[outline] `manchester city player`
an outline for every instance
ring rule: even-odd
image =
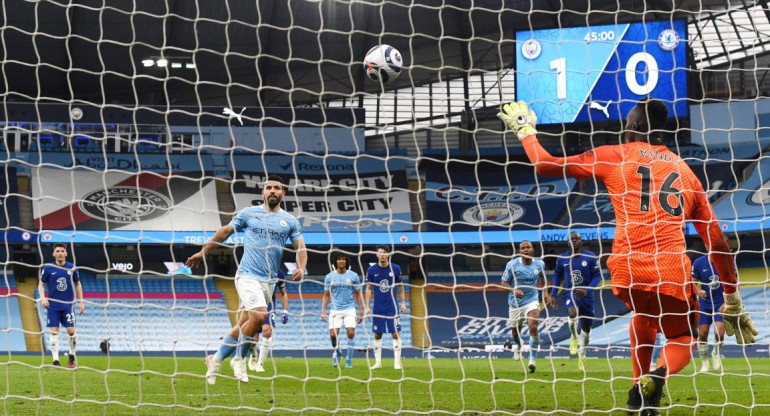
[[[563,284],[565,295],[565,302],[568,308],[570,335],[571,333],[570,355],[578,354],[578,369],[582,372],[585,368],[585,351],[590,339],[590,333],[592,325],[592,319],[595,315],[594,310],[594,296],[593,291],[602,281],[599,262],[594,252],[583,249],[583,242],[579,233],[573,231],[570,235],[570,242],[571,250],[566,251],[558,257],[552,281],[550,304],[553,309],[557,309],[556,301],[559,288]],[[578,333],[577,329],[578,317],[581,331],[578,339]]]
[[[708,337],[712,321],[714,325],[715,344],[711,356],[712,367],[716,371],[721,370],[721,349],[724,342],[725,328],[722,315],[719,311],[724,303],[724,291],[720,277],[714,265],[709,260],[708,255],[697,258],[692,264],[692,275],[695,281],[701,284],[698,291],[699,311],[699,321],[698,350],[702,363],[701,372],[710,371],[708,359]]]
[[[205,258],[206,254],[236,232],[244,232],[244,252],[235,277],[235,286],[239,297],[241,310],[246,311],[248,319],[240,325],[240,334],[237,340],[229,333],[225,336],[222,344],[216,354],[207,356],[207,368],[206,379],[209,384],[214,384],[223,359],[229,356],[237,345],[254,344],[257,330],[262,327],[268,313],[267,308],[271,301],[285,245],[290,240],[296,253],[296,262],[299,266],[293,271],[292,280],[297,281],[303,277],[307,262],[307,253],[299,222],[294,216],[282,209],[280,203],[285,194],[285,189],[279,176],[270,175],[264,183],[262,193],[264,204],[242,209],[229,224],[219,228],[211,239],[199,252],[188,258],[187,265],[194,268]],[[238,348],[232,365],[236,378],[243,382],[248,381],[245,361],[242,354],[245,349]]]
[[[401,357],[402,340],[399,336],[400,326],[400,318],[396,312],[397,308],[397,303],[394,297],[394,287],[398,286],[400,290],[399,294],[400,302],[400,314],[406,313],[406,300],[405,289],[402,283],[400,266],[390,263],[390,256],[389,247],[380,244],[377,248],[378,263],[371,266],[368,270],[366,276],[365,316],[370,316],[369,305],[374,291],[374,304],[372,320],[372,331],[374,335],[374,351],[375,363],[371,368],[372,370],[381,368],[382,346],[382,335],[386,332],[391,333],[393,338],[394,362],[394,369],[400,370],[402,368]]]
[[[337,366],[342,356],[339,346],[338,339],[339,330],[344,325],[346,329],[348,341],[347,347],[346,368],[352,368],[352,361],[354,350],[354,341],[356,324],[362,322],[364,310],[361,291],[361,280],[358,274],[351,270],[349,257],[345,254],[340,252],[335,254],[332,258],[336,269],[325,276],[321,315],[322,321],[327,321],[326,307],[331,299],[331,305],[328,317],[330,336],[333,352],[333,366]],[[354,300],[358,305],[357,315]]]
[[[73,309],[76,296],[79,301],[79,313],[83,315],[85,308],[82,287],[78,272],[72,263],[65,261],[68,255],[66,245],[62,244],[55,244],[53,252],[54,263],[45,265],[42,272],[38,288],[41,305],[47,309],[47,324],[50,329],[50,348],[53,359],[53,366],[59,367],[59,326],[65,326],[69,337],[69,357],[68,368],[75,368],[75,351],[77,339],[75,329],[75,316]]]
[[[539,343],[538,327],[540,314],[539,290],[545,287],[545,266],[542,260],[534,258],[534,248],[531,242],[525,240],[520,243],[519,248],[520,255],[508,262],[502,277],[502,285],[510,287],[509,302],[509,323],[511,327],[514,343],[514,359],[520,359],[522,345],[520,332],[520,328],[526,321],[528,325],[530,336],[529,347],[530,347],[528,367],[530,373],[534,373],[536,369],[536,360]],[[549,303],[548,299],[544,300]]]

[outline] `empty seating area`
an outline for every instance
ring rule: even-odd
[[[19,304],[17,296],[16,283],[13,274],[0,275],[0,348],[4,348],[8,351],[21,351],[26,350],[26,343],[24,337]]]

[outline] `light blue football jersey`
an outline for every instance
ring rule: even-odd
[[[359,275],[355,272],[348,269],[345,273],[341,274],[335,270],[326,275],[324,283],[324,287],[325,291],[329,291],[331,295],[331,310],[342,310],[355,308],[356,303],[353,298],[354,292],[361,289],[361,280]]]
[[[293,215],[283,210],[274,213],[266,210],[263,205],[243,208],[228,225],[237,232],[244,232],[244,252],[238,268],[238,274],[252,277],[258,280],[273,283],[277,280],[284,249],[288,240],[294,242],[303,239],[300,224]]]
[[[515,288],[520,289],[524,294],[523,298],[517,298],[512,291],[509,295],[509,306],[515,308],[521,307],[539,301],[537,283],[540,275],[544,273],[545,267],[544,262],[539,259],[534,259],[530,265],[526,265],[522,262],[521,257],[518,257],[508,262],[501,280],[508,283]]]

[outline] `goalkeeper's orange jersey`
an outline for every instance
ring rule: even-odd
[[[646,142],[632,142],[619,145],[603,146],[579,155],[562,158],[553,157],[541,146],[534,135],[523,139],[525,151],[540,175],[554,176],[569,175],[579,180],[593,177],[603,182],[608,190],[616,218],[616,228],[612,253],[607,263],[615,291],[629,288],[649,291],[654,291],[688,301],[692,300],[693,290],[690,277],[691,264],[686,254],[684,228],[686,220],[692,220],[698,232],[712,253],[712,259],[725,284],[725,292],[735,292],[736,273],[728,245],[700,182],[683,160],[663,145],[652,145]]]

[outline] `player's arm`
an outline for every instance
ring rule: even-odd
[[[371,316],[370,315],[370,305],[372,294],[372,285],[367,276],[366,287],[364,305],[364,315],[367,317]]]
[[[353,296],[356,301],[357,301],[358,305],[357,323],[361,323],[363,320],[364,305],[363,304],[363,296],[362,291],[360,287],[358,287],[354,292]]]
[[[400,290],[399,296],[400,298],[400,314],[405,314],[406,312],[406,295],[405,286],[403,282],[401,282],[399,286]]]
[[[538,277],[537,286],[537,290],[541,291],[543,295],[543,301],[546,305],[551,303],[550,297],[548,292],[547,283],[547,279],[545,274],[542,269]]]
[[[302,279],[304,275],[306,269],[308,258],[306,246],[303,238],[301,238],[292,242],[294,249],[296,253],[296,258],[297,268],[293,271],[292,278],[293,281],[297,281]]]
[[[286,290],[285,285],[280,287],[280,291],[282,307],[281,321],[284,325],[288,323],[289,318],[288,307],[289,298]]]
[[[564,269],[561,263],[557,260],[555,270],[551,281],[550,298],[550,305],[554,310],[558,309],[557,301],[558,297],[558,292],[561,287],[563,283],[563,275]]]
[[[325,290],[323,295],[322,302],[321,318],[323,321],[327,321],[327,314],[326,312],[329,300],[331,296],[329,289]]]
[[[226,239],[232,235],[235,231],[229,224],[219,228],[209,241],[204,245],[200,251],[187,258],[186,265],[193,268],[197,267],[200,263],[210,251],[221,244]]]
[[[46,296],[45,289],[45,271],[42,273],[44,273],[40,280],[39,279],[38,291],[41,303],[44,308],[48,308],[49,306],[49,302]]]
[[[711,256],[711,260],[717,270],[723,285],[725,302],[720,309],[728,336],[735,335],[737,344],[754,344],[758,332],[753,322],[742,304],[742,300],[738,290],[737,272],[735,266],[733,255],[730,250],[717,218],[706,197],[699,182],[696,181],[695,204],[693,214],[695,228],[706,245]]]
[[[82,316],[85,310],[84,298],[82,286],[81,282],[78,280],[75,284],[76,294],[79,301],[79,312]]]
[[[509,290],[513,293],[515,297],[520,298],[524,296],[523,292],[512,284],[513,282],[513,273],[507,265],[501,280],[501,285],[505,288]]]

